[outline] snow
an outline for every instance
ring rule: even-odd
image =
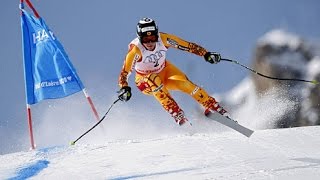
[[[320,57],[318,56],[317,56],[311,60],[308,64],[308,73],[307,77],[311,79],[315,79],[316,75],[320,74],[319,72],[320,70]]]
[[[255,87],[250,77],[247,77],[242,81],[233,89],[228,92],[224,95],[224,102],[227,104],[231,111],[232,117],[242,124],[251,128],[256,129],[265,129],[274,128],[277,121],[284,116],[295,110],[297,103],[296,101],[286,95],[287,94],[286,90],[280,88],[274,88],[262,94],[257,95],[255,91]]]
[[[250,138],[248,138],[216,122],[211,121],[194,112],[187,112],[188,117],[192,120],[193,126],[177,127],[166,113],[158,106],[149,105],[149,111],[144,111],[145,105],[133,105],[129,102],[111,110],[104,122],[73,146],[66,144],[72,140],[92,126],[92,121],[88,121],[88,107],[79,104],[78,98],[73,101],[67,98],[44,110],[39,107],[33,107],[42,114],[35,114],[35,135],[38,146],[36,150],[0,155],[0,179],[78,179],[110,179],[114,180],[131,179],[218,179],[229,180],[250,179],[254,180],[285,179],[295,180],[320,178],[320,126],[305,127],[284,129],[272,129],[278,118],[290,113],[296,106],[296,102],[283,95],[282,90],[275,88],[264,94],[257,95],[251,78],[247,77],[233,89],[226,93],[224,101],[228,104],[233,118],[243,125],[256,131]],[[319,56],[315,57],[311,62],[305,63],[301,55],[293,52],[280,55],[281,61],[276,60],[280,57],[270,56],[269,59],[272,63],[306,71],[307,78],[314,79],[319,73]],[[294,50],[300,45],[301,39],[296,36],[280,30],[274,30],[264,36],[258,42],[271,44],[277,47],[287,45]],[[307,101],[303,104],[306,107],[310,106]],[[296,63],[289,63],[294,58]],[[306,90],[304,97],[310,92]],[[25,140],[27,135],[23,135]]]
[[[314,43],[305,40],[293,33],[291,33],[281,29],[276,29],[267,33],[258,40],[258,45],[261,46],[267,45],[272,47],[274,50],[279,50],[279,52],[274,54],[270,54],[267,59],[272,63],[277,66],[288,68],[305,73],[306,71],[308,78],[313,79],[316,74],[319,74],[320,71],[319,66],[319,52],[320,47],[318,43],[314,42]],[[309,53],[313,55],[313,57],[310,61],[306,58],[301,49],[306,49]],[[282,49],[285,48],[286,50]]]
[[[281,29],[276,29],[267,33],[262,37],[258,40],[258,43],[262,45],[263,44],[270,44],[277,47],[281,47],[287,45],[291,48],[289,49],[297,49],[301,44],[301,39],[296,35],[292,33],[287,32]]]
[[[269,54],[267,57],[268,61],[272,63],[275,66],[289,68],[296,71],[304,72],[308,70],[306,67],[307,63],[307,59],[304,56],[299,48],[301,49],[304,43],[302,38],[301,38],[297,35],[285,31],[280,29],[276,29],[271,31],[267,33],[262,37],[258,40],[258,45],[262,46],[266,45],[271,46],[275,50],[274,54]]]
[[[115,180],[126,179],[247,179],[261,180],[266,179],[289,179],[293,180],[308,179],[318,179],[320,175],[320,140],[320,126],[285,129],[262,130],[256,131],[249,139],[233,131],[188,134],[188,133],[159,138],[106,141],[103,145],[85,144],[79,143],[73,146],[54,146],[31,151],[14,153],[0,156],[0,179],[79,179],[111,179]],[[211,123],[212,127],[216,125],[215,121]]]

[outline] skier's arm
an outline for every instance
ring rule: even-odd
[[[160,36],[162,40],[167,48],[172,47],[195,54],[201,56],[203,56],[206,61],[213,64],[220,62],[221,56],[219,53],[214,52],[210,52],[206,50],[206,49],[199,45],[198,44],[186,41],[172,34],[160,33]]]
[[[135,61],[139,60],[136,58],[141,58],[141,54],[137,47],[134,45],[130,45],[130,48],[125,58],[123,66],[119,76],[118,82],[120,87],[121,88],[125,86],[128,86],[128,77],[130,74],[133,68],[132,66],[133,66],[134,61]]]
[[[204,56],[207,52],[207,50],[201,46],[195,43],[184,40],[174,35],[165,33],[160,33],[160,36],[165,46],[168,48],[168,47],[172,47],[176,48],[180,50],[187,51],[194,54],[201,56]]]

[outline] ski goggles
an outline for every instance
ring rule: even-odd
[[[152,35],[150,36],[145,36],[141,38],[141,42],[143,43],[156,42],[158,41],[158,37],[156,35]]]

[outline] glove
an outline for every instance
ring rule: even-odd
[[[131,96],[132,96],[131,91],[131,87],[127,86],[125,86],[121,88],[117,93],[118,93],[118,97],[121,101],[125,101],[125,102],[129,100],[130,100]]]
[[[221,55],[219,53],[213,52],[208,52],[204,55],[204,59],[208,62],[212,64],[216,64],[216,63],[220,62],[221,58]]]

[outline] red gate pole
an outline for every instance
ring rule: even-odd
[[[33,134],[32,122],[31,111],[31,107],[28,103],[27,105],[27,114],[28,120],[29,132],[31,144],[31,149],[34,150],[35,148],[35,146]]]
[[[32,121],[31,110],[31,106],[30,104],[26,104],[27,117],[29,132],[31,147],[32,150],[36,149],[35,148],[34,138],[33,134]],[[39,18],[40,17],[36,10],[34,8],[29,0],[26,0],[26,1],[28,5],[32,10],[37,18]],[[22,10],[24,7],[24,0],[20,0],[21,15],[23,14]]]
[[[85,96],[88,101],[91,108],[93,112],[95,117],[97,120],[98,122],[100,119],[100,118],[95,107],[91,98],[87,92],[85,88],[82,89],[84,90],[82,90]]]

